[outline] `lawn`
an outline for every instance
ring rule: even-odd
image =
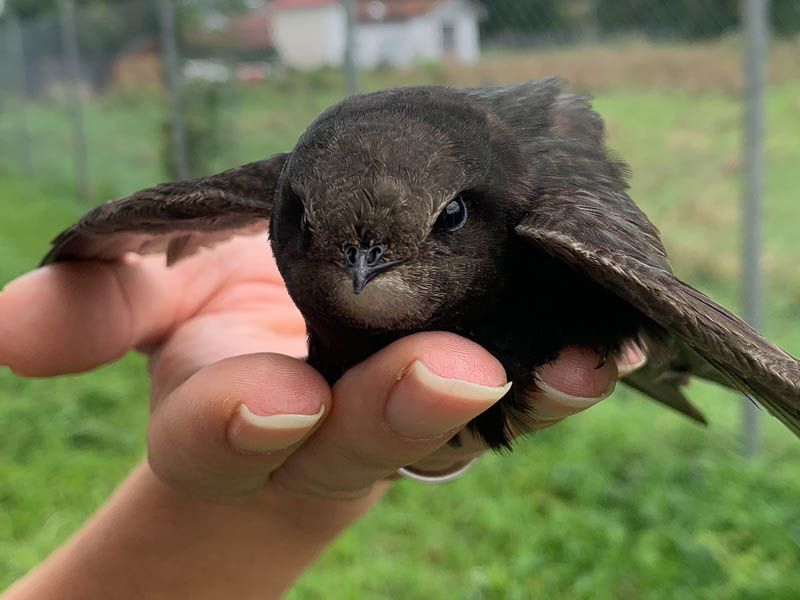
[[[712,423],[704,429],[624,389],[591,411],[520,442],[511,455],[487,455],[470,475],[443,487],[400,481],[382,503],[334,543],[288,596],[294,599],[468,598],[673,599],[795,599],[800,597],[800,444],[775,421],[764,416],[763,449],[755,458],[744,458],[739,450],[738,426],[740,403],[734,394],[696,382],[689,391]],[[0,588],[19,577],[74,531],[143,454],[148,395],[141,356],[131,356],[88,375],[41,381],[21,380],[0,368]],[[621,85],[598,92],[594,105],[607,119],[611,145],[632,164],[634,197],[659,227],[678,274],[733,308],[737,305],[740,108],[736,97],[726,90],[681,91]],[[800,79],[774,84],[768,96],[768,197],[765,209],[766,333],[787,350],[799,355],[800,241],[798,237],[800,172]],[[84,210],[72,197],[66,120],[50,105],[30,108],[38,169],[35,178],[18,175],[10,143],[0,147],[0,285],[34,266],[50,237]],[[163,179],[157,144],[163,111],[159,98],[114,95],[96,99],[86,109],[94,195],[98,198],[123,194]],[[310,119],[338,96],[336,90],[287,86],[249,89],[232,98],[229,110],[231,144],[219,161],[221,168],[289,148]],[[13,122],[0,118],[0,139],[13,133]]]

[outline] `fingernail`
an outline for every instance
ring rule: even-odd
[[[537,376],[535,381],[538,388],[553,400],[561,404],[572,408],[579,409],[587,408],[611,395],[615,388],[616,383],[616,379],[612,379],[609,383],[607,388],[598,396],[592,397],[583,397],[570,395],[550,385]]]
[[[390,427],[402,436],[421,439],[438,437],[463,425],[501,399],[511,387],[511,382],[495,387],[482,385],[462,380],[446,378],[432,373],[421,361],[414,361],[394,387],[389,397],[386,408],[386,420]]]
[[[620,377],[627,375],[643,366],[647,363],[647,356],[646,351],[637,343],[630,341],[622,350],[617,360],[618,373]]]
[[[322,405],[317,413],[311,415],[299,414],[256,415],[242,402],[232,416],[227,429],[227,436],[230,444],[238,450],[250,453],[265,453],[285,449],[301,440],[319,420],[324,412],[326,406]]]
[[[611,379],[606,389],[599,396],[587,397],[573,396],[548,384],[537,374],[535,378],[535,384],[539,391],[535,396],[535,404],[534,409],[537,421],[544,423],[551,423],[557,421],[586,409],[606,398],[613,392],[616,384],[616,378]]]

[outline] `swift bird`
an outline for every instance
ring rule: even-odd
[[[627,168],[606,149],[603,121],[581,96],[563,92],[561,80],[552,78],[505,87],[454,89],[439,87],[399,88],[350,97],[321,113],[290,151],[204,178],[162,184],[96,207],[57,237],[42,264],[63,260],[116,258],[127,252],[165,252],[169,264],[234,234],[269,229],[273,253],[290,294],[307,322],[310,363],[332,383],[350,366],[401,336],[424,330],[448,330],[477,341],[501,361],[514,385],[503,399],[469,424],[490,447],[506,447],[513,437],[534,429],[537,417],[528,396],[536,387],[536,368],[554,359],[565,345],[585,345],[607,358],[631,342],[647,349],[648,364],[622,380],[695,419],[705,420],[680,390],[692,374],[744,391],[800,436],[800,362],[773,345],[737,317],[673,275],[657,229],[627,195]]]

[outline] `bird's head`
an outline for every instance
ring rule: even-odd
[[[468,296],[489,295],[502,278],[508,238],[521,209],[527,180],[523,163],[502,126],[479,103],[458,92],[441,88],[417,88],[354,97],[334,106],[313,122],[297,143],[285,165],[277,187],[270,230],[273,251],[289,291],[306,317],[324,318],[353,327],[374,330],[416,329],[437,322],[459,307]]]

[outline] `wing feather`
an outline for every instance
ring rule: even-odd
[[[631,304],[664,330],[657,332],[648,351],[648,366],[628,379],[631,385],[699,420],[702,416],[686,401],[681,389],[690,373],[737,388],[766,407],[800,436],[800,363],[762,337],[745,322],[673,275],[656,227],[627,195],[627,167],[606,148],[604,122],[590,107],[585,96],[564,92],[564,81],[552,78],[514,85],[472,91],[507,127],[529,169],[530,191],[526,215],[516,228],[518,235],[545,252],[572,266]]]
[[[166,253],[169,265],[205,247],[210,247],[234,235],[254,234],[266,229],[272,206],[272,201],[278,177],[288,154],[283,153],[203,178],[161,184],[135,193],[127,197],[107,202],[89,211],[76,223],[57,236],[41,264],[77,259],[114,259],[127,252],[150,253]]]
[[[537,199],[535,208],[516,228],[517,234],[546,253],[565,262],[628,302],[671,334],[676,336],[725,376],[729,383],[763,405],[800,437],[800,362],[767,340],[741,319],[700,292],[677,278],[661,258],[648,252],[648,241],[635,224],[608,218],[616,211],[612,203],[604,214],[584,209],[587,203],[595,208],[601,200],[591,193],[582,191],[571,195],[554,195]]]

